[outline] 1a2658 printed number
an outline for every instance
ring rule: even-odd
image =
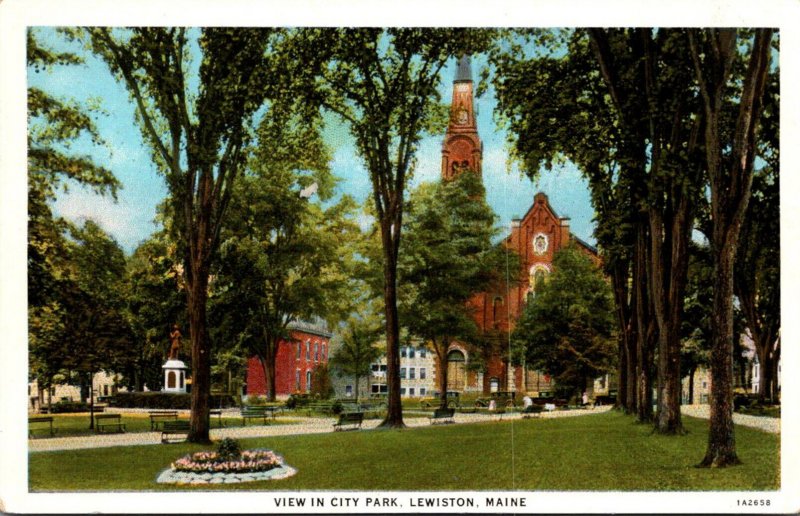
[[[746,506],[750,507],[765,506],[770,506],[770,499],[737,499],[737,506]]]

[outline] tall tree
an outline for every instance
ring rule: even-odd
[[[128,383],[134,390],[141,391],[145,384],[151,389],[158,389],[162,381],[162,373],[161,366],[168,355],[169,335],[172,326],[177,323],[181,328],[186,328],[186,297],[182,280],[180,262],[175,244],[169,241],[167,231],[160,231],[138,246],[127,260],[126,273],[127,291],[126,312],[137,341],[137,354],[124,372]]]
[[[49,386],[53,375],[63,368],[65,354],[52,351],[60,346],[65,320],[70,315],[65,311],[64,300],[68,301],[65,285],[69,280],[68,261],[69,249],[64,235],[70,226],[65,221],[54,216],[50,207],[58,189],[77,184],[89,187],[97,193],[115,196],[119,183],[111,171],[97,163],[92,157],[81,154],[69,145],[80,138],[93,142],[92,150],[98,150],[102,144],[90,109],[71,100],[56,98],[46,91],[31,85],[28,89],[28,280],[30,374],[37,378],[40,391]],[[41,45],[37,39],[35,28],[27,31],[27,62],[29,73],[41,73],[60,66],[79,66],[83,62],[77,55],[66,52],[56,52]]]
[[[616,357],[613,332],[614,324],[614,310],[612,292],[602,273],[582,251],[572,245],[555,252],[553,263],[554,271],[546,282],[537,289],[536,296],[527,303],[512,335],[512,340],[516,349],[520,350],[528,364],[553,376],[559,386],[571,388],[578,396],[587,389],[589,381],[612,370]]]
[[[779,127],[779,73],[770,73],[766,86],[759,155],[765,162],[763,167],[754,173],[751,199],[743,222],[735,266],[734,290],[754,344],[759,364],[759,387],[758,394],[760,402],[778,402],[777,365],[780,358],[780,341],[779,337],[781,325],[780,294],[780,232]]]
[[[296,75],[309,78],[308,93],[324,107],[340,116],[348,124],[355,141],[357,150],[364,161],[372,184],[372,195],[382,243],[384,284],[383,291],[386,329],[388,406],[387,416],[381,426],[403,427],[399,370],[399,325],[397,309],[397,265],[402,231],[404,194],[408,179],[413,170],[414,159],[421,136],[431,126],[440,96],[437,87],[441,80],[440,72],[450,57],[477,50],[486,37],[485,33],[459,29],[388,29],[364,28],[360,29],[311,30],[298,31],[294,42],[286,48],[289,58],[299,63],[301,68]]]
[[[247,173],[235,190],[232,201],[229,229],[223,231],[219,275],[215,283],[215,309],[221,312],[221,324],[249,355],[258,357],[264,369],[268,399],[275,400],[276,358],[280,341],[290,339],[289,323],[314,316],[327,318],[333,325],[349,311],[349,272],[352,256],[347,247],[360,233],[354,219],[355,203],[347,195],[324,209],[318,199],[329,202],[335,181],[328,168],[328,153],[321,140],[317,123],[296,113],[286,116],[274,116],[264,120],[259,129],[259,145],[253,153]]]
[[[123,250],[95,223],[87,220],[82,227],[72,227],[69,245],[69,280],[61,284],[64,290],[63,307],[67,315],[64,320],[59,352],[64,354],[63,368],[80,373],[88,388],[90,400],[90,416],[89,427],[93,428],[94,423],[92,415],[94,404],[92,379],[95,373],[102,371],[115,371],[124,367],[135,353],[133,333],[124,313],[125,260]]]
[[[708,447],[701,466],[712,467],[726,467],[740,462],[736,452],[733,422],[732,363],[733,341],[733,286],[734,264],[741,229],[750,199],[765,87],[770,68],[772,29],[755,30],[747,57],[741,50],[738,29],[696,29],[688,32],[697,81],[702,98],[705,121],[704,141],[711,196],[712,237],[711,242],[715,285],[713,302],[711,359],[712,379],[710,402],[710,423]],[[734,64],[739,58],[748,61],[742,80],[731,85]],[[736,106],[732,131],[725,122],[726,113],[730,113],[731,105]]]
[[[496,217],[486,202],[484,190],[480,175],[466,170],[450,181],[423,185],[410,196],[406,228],[407,232],[402,246],[399,264],[401,289],[406,291],[400,309],[401,316],[410,333],[422,339],[432,347],[437,359],[437,376],[442,407],[447,407],[447,355],[450,345],[456,341],[475,342],[479,332],[469,301],[474,295],[484,291],[499,280],[500,271],[506,271],[505,251],[491,243],[497,232],[494,226]],[[520,270],[515,259],[510,270]]]
[[[362,312],[349,318],[345,327],[341,334],[341,344],[332,354],[329,362],[332,370],[339,376],[352,376],[354,380],[356,402],[360,392],[360,379],[369,375],[371,364],[377,361],[382,354],[376,343],[381,334],[379,322],[367,312]]]
[[[150,145],[154,161],[166,179],[170,196],[169,210],[175,221],[183,262],[192,355],[192,408],[189,440],[193,442],[209,442],[209,409],[211,344],[208,333],[206,309],[210,269],[215,256],[233,186],[244,165],[249,137],[247,128],[267,97],[278,97],[270,87],[285,71],[271,67],[268,49],[282,31],[265,29],[215,28],[192,30],[184,28],[135,28],[127,29],[91,28],[87,30],[93,50],[125,85],[137,107],[137,118],[145,141]],[[191,57],[199,57],[199,67],[192,68]]]

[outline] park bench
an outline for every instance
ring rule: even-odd
[[[111,431],[105,429],[116,428],[116,432],[126,432],[126,425],[121,420],[120,414],[101,414],[95,416],[95,429],[97,433],[106,433]]]
[[[436,408],[432,416],[429,416],[429,420],[431,424],[435,424],[439,422],[446,424],[455,422],[454,420],[455,408]]]
[[[243,426],[246,426],[246,419],[262,419],[264,424],[267,424],[267,417],[272,416],[274,419],[274,407],[260,406],[243,406],[241,409],[240,414],[243,420]]]
[[[355,430],[360,428],[362,424],[364,416],[363,412],[342,412],[339,416],[337,423],[334,423],[334,431],[349,429]]]
[[[159,427],[159,424],[163,424],[165,421],[178,419],[178,415],[177,411],[172,411],[160,410],[158,411],[150,411],[148,412],[150,420],[150,427],[151,431],[158,431]]]
[[[333,409],[334,403],[330,401],[316,401],[309,403],[307,406],[309,417],[313,411],[314,412],[331,415],[333,414]]]
[[[190,422],[187,420],[168,420],[163,422],[163,426],[161,436],[161,442],[167,444],[173,442],[179,442],[179,440],[170,440],[170,436],[179,435],[186,435],[183,440],[187,439],[190,428]]]
[[[41,431],[48,430],[51,437],[55,435],[56,430],[53,426],[53,416],[46,416],[42,417],[28,417],[29,431],[29,437],[33,438],[36,431]],[[41,424],[44,423],[49,423],[49,428],[42,427],[34,428],[31,427],[32,424]]]
[[[521,413],[522,414],[522,418],[527,419],[533,417],[539,417],[544,409],[542,405],[531,404],[523,409]]]

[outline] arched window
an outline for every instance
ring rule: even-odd
[[[319,344],[318,342],[314,344],[315,354],[315,361],[319,362]]]
[[[312,373],[310,370],[306,372],[306,391],[308,392],[312,391],[311,390]]]
[[[498,329],[500,324],[499,323],[499,318],[503,316],[501,311],[503,304],[503,297],[497,296],[493,299],[492,310],[492,318],[494,329]]]
[[[309,339],[307,342],[306,340],[306,359],[307,361],[311,359],[311,344]]]
[[[531,296],[535,297],[537,291],[539,291],[546,281],[546,276],[549,274],[550,270],[548,266],[542,263],[537,263],[531,267],[529,274],[529,290],[528,288],[529,300]]]

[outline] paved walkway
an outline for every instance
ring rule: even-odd
[[[780,418],[775,418],[740,414],[734,413],[733,418],[734,424],[753,428],[770,433],[780,433]],[[707,419],[710,419],[710,412],[709,405],[683,405],[681,408],[681,413],[690,416]]]
[[[133,433],[30,439],[28,443],[28,452],[35,452],[121,446],[149,445],[160,444],[160,432],[138,432]],[[328,433],[332,431],[335,418],[298,418],[290,416],[294,420],[299,420],[299,423],[225,428],[212,429],[210,433],[212,439],[261,437],[306,434]],[[542,419],[580,416],[609,411],[612,406],[605,406],[593,409],[560,411],[541,414]],[[486,414],[459,414],[455,415],[456,424],[473,423],[499,420],[501,416]],[[427,417],[404,418],[406,426],[413,427],[431,426]],[[365,420],[361,428],[372,429],[378,426],[380,419]],[[503,414],[502,421],[521,419],[520,413]]]

